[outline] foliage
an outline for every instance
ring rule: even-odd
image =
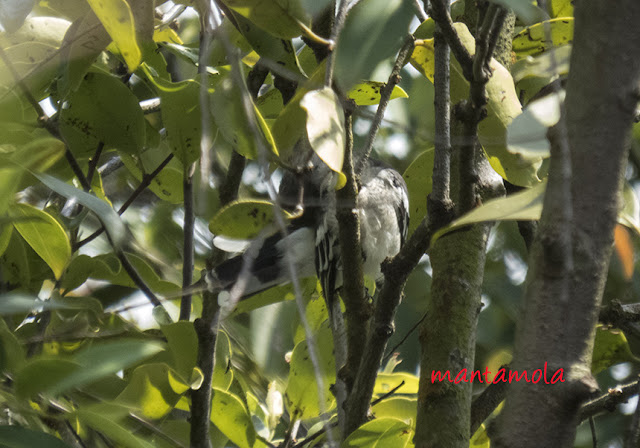
[[[389,117],[377,136],[376,154],[403,172],[410,192],[411,232],[428,216],[426,199],[432,188],[434,62],[433,19],[414,27],[411,1],[362,0],[350,12],[335,47],[335,88],[322,87],[328,64],[315,60],[312,45],[328,45],[312,28],[312,21],[323,8],[308,1],[295,2],[224,0],[219,3],[226,16],[208,50],[198,40],[202,2],[181,2],[190,5],[178,18],[171,15],[185,5],[157,0],[153,10],[144,0],[43,0],[36,2],[0,1],[0,56],[0,371],[2,375],[0,445],[61,447],[78,445],[101,447],[189,446],[190,396],[201,388],[205,374],[198,363],[198,339],[193,321],[203,310],[203,292],[196,286],[188,320],[177,321],[184,262],[183,230],[196,235],[193,278],[209,265],[212,236],[246,240],[274,232],[279,217],[292,217],[276,207],[261,179],[290,168],[301,137],[338,176],[337,188],[344,186],[345,109],[355,110],[355,151],[364,146],[374,106],[381,102],[390,66],[408,33],[418,38],[400,85],[392,87]],[[552,1],[550,21],[528,2],[506,2],[529,22],[512,33],[514,65],[509,69],[491,59],[486,118],[479,125],[478,136],[493,170],[523,191],[484,204],[440,230],[434,239],[473,223],[498,221],[488,251],[475,365],[481,370],[511,349],[513,329],[526,268],[526,251],[513,221],[538,220],[543,203],[548,156],[547,129],[558,121],[563,95],[530,101],[548,81],[567,74],[573,29],[572,4]],[[319,285],[312,279],[303,281],[302,298],[314,342],[309,341],[294,307],[292,286],[279,286],[243,301],[218,331],[210,413],[212,446],[262,447],[280,443],[300,419],[299,440],[324,431],[325,418],[333,419],[336,411],[332,385],[336,380],[333,342]],[[430,265],[425,260],[409,279],[390,344],[403,360],[399,368],[391,361],[375,380],[373,418],[345,438],[342,447],[412,446],[416,427],[418,343],[410,329],[418,321],[430,293]],[[639,169],[633,167],[618,222],[633,232],[632,238],[617,237],[619,259],[613,260],[605,300],[638,295],[635,254],[640,228],[640,209],[633,190]],[[599,328],[593,368],[604,388],[622,377],[611,365],[627,361],[627,377],[637,370],[636,340]],[[219,195],[231,183],[226,169],[239,154],[248,159],[242,178],[238,200],[224,204]],[[470,85],[459,62],[452,58],[452,103],[469,98]],[[194,184],[195,231],[187,226],[185,198],[189,181]],[[474,37],[461,22],[454,26],[468,52],[474,54]],[[281,77],[297,83],[296,91],[285,105],[278,81]],[[254,92],[248,81],[260,66],[272,71]],[[490,446],[483,425],[470,441],[470,446]],[[319,355],[320,368],[313,367],[311,349]],[[304,446],[329,440],[330,431]],[[547,24],[553,39],[544,39]],[[603,430],[605,440],[617,434]]]

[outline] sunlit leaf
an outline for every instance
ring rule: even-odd
[[[563,17],[573,17],[573,0],[551,0],[548,3],[548,7],[550,11],[550,15],[552,18]]]
[[[539,183],[538,171],[542,163],[542,157],[536,157],[526,158],[519,154],[510,153],[507,148],[506,139],[506,128],[521,111],[521,105],[517,96],[511,74],[499,63],[492,58],[490,65],[492,75],[486,86],[486,93],[488,98],[487,115],[478,125],[478,136],[489,161],[496,172],[511,183],[522,186],[531,186]],[[432,82],[434,69],[434,53],[433,40],[426,40],[416,46],[411,59],[412,64]],[[451,100],[453,104],[463,100],[467,100],[469,95],[469,83],[463,75],[461,65],[452,57],[451,68]],[[455,22],[454,26],[462,42],[470,53],[475,53],[475,40],[464,24]]]
[[[376,418],[392,417],[407,422],[411,422],[412,428],[415,429],[416,416],[417,412],[417,398],[412,398],[392,396],[378,403],[371,408]],[[401,388],[397,393],[402,393]]]
[[[311,147],[318,156],[324,161],[327,166],[337,173],[341,173],[344,157],[345,139],[344,114],[338,98],[331,88],[325,88],[321,90],[314,90],[307,93],[300,102],[300,107],[307,112],[306,130]],[[346,182],[346,177],[341,175],[337,187],[341,188]]]
[[[355,101],[358,106],[363,106],[379,104],[381,97],[380,93],[385,84],[384,82],[366,81],[357,84],[347,92],[347,96]],[[408,98],[407,94],[400,86],[394,86],[390,99],[403,98]]]
[[[399,0],[362,0],[351,9],[348,15],[336,46],[335,76],[341,87],[346,90],[350,89],[358,82],[365,79],[370,79],[371,75],[380,62],[395,55],[402,45],[402,40],[408,33],[409,24],[414,15],[414,8],[411,2]]]
[[[393,373],[381,373],[377,376],[374,389],[374,394],[378,394],[380,395],[388,393],[395,388],[399,386],[401,387],[395,392],[398,394],[416,394],[418,391],[418,383],[419,379],[414,375],[408,373],[398,372]],[[400,386],[400,385],[403,381],[405,383]]]
[[[133,14],[129,5],[125,0],[87,0],[93,10],[102,23],[104,27],[118,47],[131,73],[136,70],[141,60],[141,52],[136,39],[136,31]]]
[[[574,24],[573,18],[564,17],[550,20],[542,23],[538,23],[528,27],[518,33],[513,40],[513,49],[519,58],[529,55],[535,55],[543,52],[553,47],[557,47],[572,43]],[[549,27],[551,35],[551,41],[548,40],[546,34],[546,27]]]
[[[211,408],[211,420],[220,430],[227,437],[240,448],[252,448],[256,440],[256,435],[251,418],[242,400],[237,396],[224,390],[213,388]]]
[[[218,212],[209,223],[209,228],[214,235],[224,235],[228,237],[240,239],[250,239],[259,235],[260,231],[269,225],[274,223],[274,205],[268,201],[246,200],[240,200],[231,203]],[[288,216],[287,212],[283,210],[284,217]]]
[[[481,425],[472,437],[469,444],[470,448],[490,448],[491,443],[487,433],[487,430],[484,424]]]
[[[185,379],[189,379],[193,369],[195,367],[197,358],[197,346],[198,344],[193,322],[185,321],[180,321],[169,325],[165,325],[160,328],[167,339],[168,351],[171,355],[174,361],[173,366],[179,374],[181,374]]]
[[[14,226],[24,239],[47,264],[52,270],[57,280],[60,278],[71,257],[71,246],[68,236],[60,223],[49,214],[32,206],[25,204],[17,204],[9,209],[9,216],[14,219]]]
[[[413,446],[412,440],[414,435],[414,431],[408,423],[394,418],[387,418],[374,419],[364,424],[348,436],[341,446],[343,448],[366,448],[370,447],[385,448],[404,448]]]

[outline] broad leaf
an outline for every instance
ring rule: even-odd
[[[88,73],[76,91],[71,94],[63,104],[60,116],[60,130],[69,145],[70,150],[77,156],[85,156],[92,155],[95,151],[100,141],[108,148],[115,148],[128,153],[138,153],[142,148],[145,141],[145,120],[137,99],[133,94],[118,78],[101,73]]]
[[[96,214],[105,228],[114,246],[119,247],[123,244],[127,236],[127,229],[119,216],[108,203],[78,189],[55,178],[45,174],[34,174],[39,180],[49,188],[68,199],[72,198]]]
[[[214,388],[211,406],[211,420],[218,428],[221,432],[240,448],[253,448],[256,439],[256,435],[251,418],[242,400],[237,396],[224,390]]]
[[[252,22],[276,36],[285,39],[289,39],[300,36],[304,30],[310,28],[310,18],[305,12],[299,0],[292,0],[284,2],[275,0],[264,0],[260,1],[250,0],[223,0],[223,3]]]
[[[0,445],[4,447],[17,448],[31,448],[35,447],[42,448],[69,448],[69,446],[61,440],[52,435],[40,431],[36,431],[23,427],[15,425],[4,425],[0,427]]]
[[[427,214],[427,196],[431,193],[432,187],[432,177],[434,158],[434,148],[429,148],[418,156],[404,172],[403,177],[407,185],[409,196],[409,213],[411,217],[409,227],[409,234],[411,234]]]
[[[291,357],[289,380],[285,394],[285,401],[290,414],[294,419],[306,419],[319,416],[323,412],[328,412],[335,404],[335,400],[330,390],[331,385],[335,382],[335,361],[333,353],[333,339],[329,327],[325,323],[314,336],[314,348],[318,360],[321,378],[317,378],[315,370],[310,356],[308,344],[306,340],[296,344]]]
[[[346,134],[344,124],[344,114],[338,98],[331,88],[325,88],[321,90],[314,90],[307,93],[300,102],[300,107],[307,112],[307,118],[306,127],[308,139],[312,149],[325,163],[330,168],[341,175],[336,188],[341,188],[346,182],[346,177],[341,172],[343,164]]]
[[[530,1],[528,0],[491,0],[491,1],[515,12],[515,13],[524,23],[529,24],[538,22],[545,19],[546,15],[543,10]]]
[[[519,32],[513,39],[513,49],[519,59],[528,55],[535,55],[548,50],[553,47],[558,47],[572,43],[574,24],[573,18],[565,18],[554,19],[541,23],[530,26]],[[546,30],[547,25],[550,28],[551,40],[547,39]]]
[[[378,403],[371,408],[376,418],[381,418],[390,417],[399,419],[406,422],[412,422],[412,428],[415,429],[416,416],[417,412],[417,398],[412,398],[393,396]],[[403,393],[402,388],[397,393]]]
[[[400,387],[395,394],[416,394],[418,391],[418,385],[419,379],[414,375],[407,373],[398,372],[394,373],[381,373],[377,376],[374,389],[374,394],[378,394],[380,395],[388,393],[399,385]]]
[[[120,446],[128,448],[153,448],[151,444],[132,433],[130,429],[119,422],[109,414],[102,411],[102,409],[96,410],[89,408],[80,408],[74,415],[83,423],[116,442]]]
[[[104,27],[115,43],[118,47],[131,73],[136,70],[141,61],[141,52],[136,39],[136,29],[132,12],[128,3],[124,0],[87,0],[93,10],[102,23]]]
[[[354,101],[359,106],[363,106],[379,104],[381,97],[380,93],[385,84],[384,82],[365,81],[357,84],[347,92],[347,96]],[[408,98],[407,94],[400,86],[394,86],[391,94],[390,99],[403,98]]]
[[[49,266],[58,280],[61,277],[71,257],[71,247],[70,242],[65,230],[59,222],[47,213],[32,206],[25,204],[16,204],[9,209],[9,216],[14,219],[14,226],[24,239],[34,250]]]
[[[414,15],[414,8],[411,2],[400,0],[361,0],[349,12],[336,46],[335,77],[343,89],[348,90],[361,80],[370,79],[371,75],[380,62],[395,55],[402,45],[402,40],[408,33],[409,24]]]
[[[596,328],[596,334],[593,352],[591,369],[592,373],[596,374],[613,365],[623,362],[631,362],[639,360],[632,353],[624,333],[621,330],[607,329],[601,325]]]
[[[500,63],[492,59],[490,63],[492,75],[486,86],[486,93],[488,98],[487,111],[487,117],[478,124],[478,136],[490,163],[496,172],[511,183],[522,186],[531,186],[539,182],[538,171],[542,163],[542,157],[527,158],[509,152],[506,143],[506,128],[521,111],[521,106],[517,96],[511,75]],[[410,62],[432,82],[434,69],[434,53],[433,40],[427,40],[416,46]],[[469,98],[469,83],[464,77],[459,63],[452,57],[451,68],[451,99],[453,104]],[[462,42],[470,53],[475,53],[475,40],[464,24],[455,22],[454,26]]]
[[[209,227],[210,231],[216,235],[223,235],[231,238],[244,239],[249,239],[254,238],[259,235],[262,229],[274,223],[274,205],[266,201],[259,201],[239,200],[228,205],[217,213],[210,222]],[[288,216],[287,212],[283,210],[284,217]]]
[[[371,447],[382,448],[404,448],[413,446],[412,440],[414,435],[414,431],[408,423],[398,419],[388,417],[373,420],[364,424],[348,436],[346,440],[342,443],[341,448],[367,448]]]

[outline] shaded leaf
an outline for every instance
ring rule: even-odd
[[[572,48],[572,45],[566,45],[556,48],[552,48],[541,54],[534,56],[528,56],[517,61],[511,66],[511,72],[515,82],[517,83],[524,79],[531,77],[535,77],[547,79],[555,76],[566,75],[569,70],[569,65]]]
[[[76,91],[70,94],[63,104],[60,114],[60,131],[65,137],[71,151],[78,156],[87,156],[93,154],[99,142],[103,142],[107,148],[116,148],[129,153],[137,153],[142,149],[145,141],[145,120],[137,99],[133,94],[118,78],[102,73],[88,73]]]
[[[189,379],[194,367],[196,366],[198,342],[193,323],[188,321],[181,321],[163,326],[160,328],[167,339],[168,351],[171,355],[173,359],[173,366],[180,375],[185,379]]]
[[[35,447],[42,448],[69,448],[69,446],[61,440],[49,434],[40,431],[36,431],[20,426],[10,426],[4,425],[0,427],[0,443],[3,447],[18,448],[31,448]]]
[[[251,0],[223,0],[223,3],[252,22],[275,36],[285,39],[289,39],[300,36],[305,28],[310,28],[311,23],[310,18],[306,13],[299,0],[293,0],[284,2],[276,0],[263,0],[259,1]]]
[[[130,429],[122,425],[109,415],[101,410],[101,413],[90,408],[87,409],[81,408],[75,414],[80,421],[112,440],[116,442],[121,446],[128,448],[153,448],[151,444],[133,434]]]
[[[14,226],[24,239],[47,264],[51,268],[57,280],[61,277],[71,257],[71,245],[65,230],[57,220],[47,213],[32,206],[25,204],[16,204],[9,209],[9,216],[14,219]]]
[[[613,365],[623,362],[631,362],[639,360],[632,353],[624,333],[621,330],[607,329],[600,324],[596,327],[596,333],[593,352],[591,368],[592,373],[596,374]]]
[[[240,200],[231,203],[218,212],[212,219],[209,224],[209,228],[212,233],[216,235],[223,235],[231,238],[244,239],[252,239],[259,235],[260,231],[274,222],[274,205],[268,201],[246,200]],[[284,217],[289,216],[287,212],[283,210]]]
[[[123,244],[127,234],[127,230],[119,215],[113,209],[108,203],[78,189],[46,174],[34,174],[39,180],[49,188],[68,199],[74,199],[81,204],[96,214],[105,228],[114,246],[119,247]]]
[[[427,196],[431,193],[432,187],[432,177],[434,158],[434,148],[432,147],[418,155],[405,171],[403,177],[407,185],[409,196],[409,214],[411,217],[409,225],[409,235],[413,232],[418,225],[422,222],[427,213]]]
[[[364,79],[370,79],[371,75],[380,62],[395,55],[402,45],[402,40],[408,33],[409,24],[414,15],[413,3],[400,0],[361,0],[350,10],[337,42],[335,60],[335,76],[341,87],[346,90],[350,89],[358,82]]]
[[[526,24],[535,23],[545,19],[546,15],[542,9],[530,1],[528,0],[491,0],[491,1],[508,9],[513,10],[518,17]]]
[[[314,347],[319,363],[319,368],[322,378],[318,379],[310,357],[308,345],[306,340],[296,344],[291,357],[289,379],[285,394],[285,400],[289,413],[296,419],[306,419],[316,417],[322,412],[328,412],[335,404],[335,400],[330,390],[330,386],[335,382],[335,360],[333,354],[333,338],[328,325],[324,324],[314,336]],[[319,402],[322,396],[323,402]],[[321,384],[323,389],[319,390]]]

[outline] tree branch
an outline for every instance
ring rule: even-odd
[[[193,281],[194,257],[194,228],[195,220],[194,209],[193,174],[195,167],[195,163],[190,167],[184,167],[183,192],[184,219],[183,226],[183,253],[182,284],[183,294],[181,300],[180,307],[179,320],[189,320],[191,315],[192,295],[189,289]]]
[[[377,110],[369,131],[366,142],[360,154],[358,153],[355,174],[359,176],[364,168],[372,150],[375,139],[394,88],[401,81],[400,73],[401,69],[408,63],[414,48],[415,41],[414,36],[410,35],[405,38],[404,43],[399,52],[390,75],[387,82],[382,88],[380,93],[381,97]]]
[[[143,175],[141,183],[138,186],[132,193],[125,202],[118,210],[117,214],[122,215],[137,198],[151,183],[155,178],[167,165],[173,158],[175,154],[171,153],[163,160],[153,172],[147,175]],[[102,225],[99,229],[83,240],[74,245],[73,250],[75,252],[81,247],[90,242],[102,234],[106,230]]]
[[[453,22],[449,12],[447,0],[432,0],[431,3],[430,15],[439,26],[442,33],[445,37],[454,55],[462,67],[463,75],[469,82],[473,79],[473,61],[472,57],[462,43],[457,33],[453,27]]]
[[[638,394],[638,390],[640,386],[640,380],[635,381],[624,385],[611,388],[604,394],[599,397],[585,403],[580,409],[578,421],[581,422],[587,419],[598,415],[605,412],[612,412],[616,411],[618,405],[626,402],[634,395]]]

